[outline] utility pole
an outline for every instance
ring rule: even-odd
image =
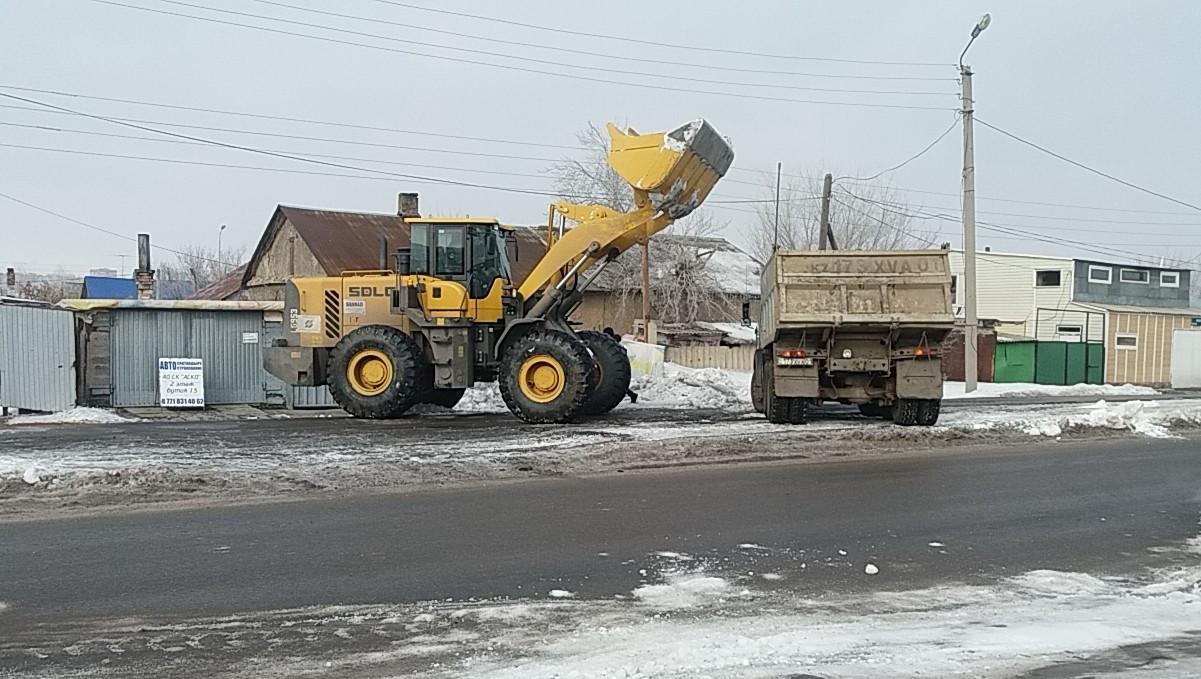
[[[964,275],[965,313],[965,392],[974,392],[977,388],[978,364],[976,269],[974,154],[972,85],[970,68],[966,67],[962,71],[962,109],[964,152],[963,175]]]
[[[652,327],[649,277],[649,237],[644,236],[642,244],[641,263],[642,309],[644,341],[653,344],[657,343],[657,337]]]
[[[782,162],[778,162],[777,167],[777,175],[775,199],[775,213],[774,232],[772,250],[774,253],[779,247],[779,230],[780,208],[781,177],[782,171]]]
[[[225,266],[222,257],[222,239],[223,233],[227,226],[226,224],[221,224],[218,235],[217,256],[217,260],[221,269],[221,273],[224,274]]]
[[[962,82],[962,111],[964,156],[962,176],[963,180],[964,271],[963,276],[965,319],[964,349],[965,353],[965,391],[970,393],[977,389],[978,367],[978,332],[976,267],[974,149],[973,124],[974,106],[972,88],[972,70],[963,64],[963,59],[971,45],[981,32],[988,27],[991,17],[985,13],[973,29],[970,40],[960,56],[959,65]]]
[[[828,173],[824,176],[821,202],[819,244],[819,250],[825,250],[830,249],[830,236],[829,213],[830,204],[832,189],[832,175]]]

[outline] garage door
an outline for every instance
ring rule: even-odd
[[[1176,388],[1201,388],[1201,331],[1182,329],[1176,329],[1173,335],[1171,361],[1171,387]]]

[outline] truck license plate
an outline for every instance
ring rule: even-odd
[[[809,357],[791,358],[781,357],[777,357],[777,365],[786,366],[813,366],[813,358]]]

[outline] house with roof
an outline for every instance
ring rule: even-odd
[[[248,299],[259,301],[283,301],[284,282],[293,277],[336,276],[346,271],[379,269],[379,236],[385,236],[390,251],[410,246],[410,228],[404,219],[420,217],[418,195],[414,193],[400,193],[397,214],[387,214],[308,209],[281,205],[277,207],[243,271],[240,286]],[[509,254],[511,269],[516,282],[524,280],[546,249],[539,232],[532,229],[516,229],[517,242]],[[226,285],[213,293],[233,294]]]
[[[1104,382],[1164,386],[1173,384],[1173,372],[1177,373],[1176,387],[1194,365],[1201,366],[1201,308],[1194,308],[1190,295],[1192,270],[1088,259],[1005,253],[977,252],[977,317],[994,320],[1000,338],[1092,343],[1102,345]],[[952,295],[957,315],[962,316],[963,292],[963,252],[951,250]]]
[[[380,234],[387,239],[389,251],[409,246],[411,229],[404,219],[420,217],[417,193],[401,193],[396,214],[367,213],[277,206],[248,262],[237,271],[197,292],[194,299],[282,301],[286,281],[295,276],[336,276],[346,271],[378,269]],[[656,283],[671,281],[673,265],[694,260],[714,283],[705,287],[719,292],[718,298],[702,300],[699,321],[737,322],[741,316],[741,300],[759,296],[759,266],[752,258],[724,239],[659,234],[652,240],[651,277]],[[573,316],[585,329],[611,327],[621,333],[633,333],[635,320],[641,317],[641,296],[637,290],[640,279],[640,254],[636,249],[627,252],[595,281]],[[547,227],[514,227],[515,241],[509,244],[510,266],[514,283],[520,285],[546,251]]]

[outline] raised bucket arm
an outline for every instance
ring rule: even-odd
[[[623,214],[602,206],[559,202],[555,207],[559,213],[579,223],[551,246],[519,288],[519,292],[525,300],[539,300],[527,315],[537,316],[545,312],[551,304],[539,298],[553,293],[551,287],[558,273],[570,267],[580,273],[602,258],[614,256],[643,241],[699,207],[733,161],[733,147],[704,120],[697,119],[666,133],[638,134],[631,130],[623,132],[610,123],[607,127],[612,142],[606,162],[633,188],[635,210]]]

